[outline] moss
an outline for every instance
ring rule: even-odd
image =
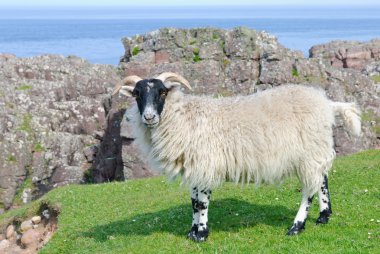
[[[362,121],[369,122],[374,122],[374,124],[371,124],[371,128],[376,134],[380,134],[380,117],[377,117],[375,113],[372,109],[370,109],[362,113]]]
[[[362,113],[362,121],[371,122],[369,121],[374,121],[375,115],[374,111],[371,109],[368,110]]]
[[[92,170],[93,172],[92,168],[90,168],[86,170],[83,175],[85,183],[92,184],[90,183],[94,183],[93,175]]]
[[[29,90],[33,88],[32,87],[31,85],[24,84],[26,85],[22,85],[16,88],[16,90],[21,91]]]
[[[193,51],[193,60],[194,62],[198,62],[202,59],[199,57],[199,50],[200,52],[199,48],[194,48]]]
[[[22,184],[17,190],[14,198],[12,203],[14,204],[12,205],[23,205],[22,195],[25,189],[29,189],[33,190],[34,189],[34,185],[31,178],[30,177],[26,177],[25,181]]]
[[[132,55],[134,56],[138,54],[140,50],[138,46],[135,46],[132,51]]]
[[[224,52],[225,46],[225,41],[221,40],[219,43],[219,45]]]
[[[297,69],[295,68],[297,67],[293,67],[292,70],[292,76],[295,77],[299,77],[299,74]]]
[[[19,130],[24,131],[28,133],[32,133],[33,131],[32,126],[31,128],[32,115],[29,113],[28,113],[24,115],[23,118],[22,122],[18,129]]]
[[[36,143],[34,146],[33,151],[36,152],[44,152],[45,150],[45,149],[42,145],[41,143]]]
[[[233,96],[235,94],[227,88],[225,87],[220,87],[219,89],[218,87],[217,93],[214,97],[216,98],[229,97]]]
[[[229,60],[225,58],[224,60],[223,58],[223,64],[225,68],[227,66],[231,63],[230,62]]]
[[[5,102],[5,107],[12,109],[16,106],[12,103],[10,102],[9,102]]]
[[[375,76],[371,76],[372,80],[376,83],[380,83],[380,75],[373,75]]]
[[[11,155],[9,156],[8,156],[6,160],[9,162],[17,162],[16,157],[12,155]]]
[[[193,45],[198,41],[196,39],[192,38],[191,40],[190,38],[189,45]]]
[[[380,126],[374,126],[373,128],[374,132],[378,135],[380,135]]]
[[[201,61],[201,57],[200,59],[199,55],[194,55],[193,60],[194,62],[198,62]]]

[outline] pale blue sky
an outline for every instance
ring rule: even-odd
[[[54,6],[69,6],[67,5],[76,6],[121,6],[145,6],[150,5],[159,6],[163,5],[167,6],[171,5],[175,6],[194,5],[266,5],[301,5],[305,6],[310,5],[338,5],[342,6],[353,5],[361,6],[378,5],[380,4],[380,0],[308,0],[310,1],[302,0],[255,0],[203,0],[182,1],[166,0],[159,1],[151,0],[134,0],[132,1],[120,0],[48,0],[0,0],[0,6],[39,6],[43,5]]]

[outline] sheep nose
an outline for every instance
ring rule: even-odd
[[[155,118],[155,114],[144,114],[144,116],[145,120],[149,121],[154,119]]]

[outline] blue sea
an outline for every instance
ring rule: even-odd
[[[306,7],[292,6],[242,6],[231,7],[223,6],[215,7],[207,7],[74,7],[25,7],[21,8],[9,7],[0,7],[0,53],[13,53],[20,57],[34,56],[47,53],[69,55],[76,55],[87,59],[93,63],[97,63],[117,65],[124,51],[121,41],[121,37],[130,37],[136,34],[142,34],[163,27],[191,28],[200,27],[207,27],[232,28],[238,26],[246,26],[260,31],[264,30],[278,37],[280,43],[289,48],[303,51],[306,57],[311,46],[333,40],[352,40],[367,41],[373,38],[380,38],[380,6],[366,7],[310,6]]]

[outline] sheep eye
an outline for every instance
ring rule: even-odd
[[[161,97],[166,97],[167,95],[167,91],[161,91],[160,94]]]
[[[141,98],[140,97],[138,93],[132,93],[132,96],[137,99]]]

